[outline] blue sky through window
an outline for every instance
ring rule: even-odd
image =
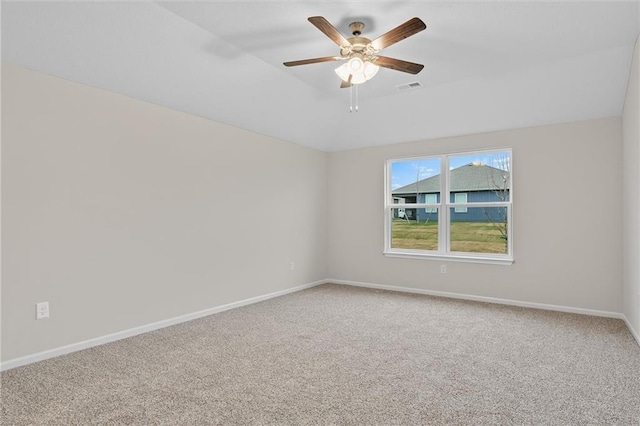
[[[440,158],[432,158],[430,159],[417,159],[394,162],[391,165],[391,190],[440,174]],[[450,156],[449,161],[450,169],[454,169],[474,162],[478,162],[482,164],[509,171],[510,153],[506,151],[502,152],[481,153],[458,156]]]

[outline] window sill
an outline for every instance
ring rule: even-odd
[[[421,253],[413,251],[404,251],[395,249],[382,252],[386,257],[419,259],[442,260],[458,262],[505,265],[512,265],[514,262],[513,258],[507,257],[501,257],[486,255],[453,254],[427,253]]]

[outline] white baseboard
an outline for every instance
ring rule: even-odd
[[[623,315],[623,318],[630,332],[635,339],[639,346],[640,346],[640,333],[637,332],[639,331],[636,331],[630,322],[627,318],[627,317]]]
[[[447,292],[427,290],[407,287],[400,287],[385,285],[361,282],[334,279],[330,279],[325,282],[338,284],[376,289],[403,292],[450,298],[499,304],[547,310],[588,315],[621,319],[625,319],[623,314],[619,313],[589,309],[547,304],[528,302],[506,299]]]
[[[325,280],[318,281],[271,293],[191,313],[122,331],[76,343],[17,358],[0,363],[0,371],[3,371],[40,361],[108,343],[181,323],[236,308],[256,303],[320,285],[329,282]]]
[[[248,305],[320,285],[330,283],[375,289],[403,292],[475,301],[508,305],[563,312],[621,319],[625,321],[628,328],[640,346],[640,336],[623,314],[612,312],[556,305],[545,304],[473,295],[428,290],[406,287],[400,287],[362,282],[333,279],[325,279],[279,291],[195,312],[153,323],[72,344],[25,356],[9,360],[0,364],[0,371],[3,371],[66,354],[97,346],[170,326],[236,308]]]

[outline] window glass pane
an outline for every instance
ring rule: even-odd
[[[391,173],[391,191],[394,204],[405,203],[426,203],[427,197],[434,195],[439,198],[440,188],[440,158],[430,159],[410,160],[393,162],[390,167]]]
[[[510,200],[510,151],[500,152],[473,154],[449,157],[449,186],[451,194],[451,202],[464,203],[487,202],[506,202]],[[455,193],[467,193],[467,199],[463,201],[454,197]]]
[[[455,252],[489,253],[500,254],[508,254],[507,207],[469,207],[466,213],[457,213],[455,208],[450,208],[450,251]]]
[[[423,209],[407,209],[391,208],[391,248],[429,250],[438,250],[438,216],[437,211],[426,215]]]

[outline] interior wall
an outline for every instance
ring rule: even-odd
[[[622,118],[623,138],[623,209],[624,244],[623,255],[623,312],[629,323],[635,332],[636,336],[640,336],[640,203],[640,84],[640,41],[636,41],[635,49]]]
[[[368,148],[329,154],[329,238],[328,273],[330,279],[411,288],[621,313],[621,269],[622,229],[621,152],[622,142],[620,118],[606,118],[575,123],[531,128]],[[509,266],[386,257],[382,254],[384,242],[383,220],[384,170],[385,160],[434,154],[503,148],[513,148],[513,238],[515,263]],[[440,273],[440,264],[447,264],[447,274]]]
[[[2,74],[2,361],[5,361],[143,325],[320,280],[326,277],[326,237],[327,157],[325,153],[3,63]],[[51,318],[35,321],[35,303],[49,301]]]

